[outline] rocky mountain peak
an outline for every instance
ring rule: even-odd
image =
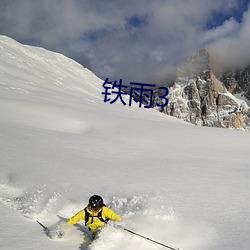
[[[209,51],[204,48],[193,55],[187,58],[183,64],[177,69],[177,76],[173,84],[169,89],[169,104],[161,111],[167,114],[179,118],[197,125],[216,127],[234,128],[241,129],[248,129],[250,126],[250,110],[247,104],[244,100],[237,99],[233,94],[236,89],[236,87],[242,91],[242,86],[249,84],[249,74],[241,72],[241,78],[239,73],[215,74],[212,68]],[[233,88],[233,92],[229,90]]]
[[[206,49],[202,49],[193,55],[187,58],[183,64],[181,64],[177,70],[177,77],[190,77],[204,73],[209,70],[210,66],[208,65],[210,64],[209,55],[208,51]]]

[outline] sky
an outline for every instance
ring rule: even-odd
[[[112,81],[122,79],[125,84],[130,82],[159,83],[166,81],[171,71],[184,59],[202,48],[210,48],[217,61],[227,65],[236,64],[247,65],[250,61],[250,17],[249,0],[150,0],[63,0],[46,0],[42,1],[24,0],[0,0],[0,34],[13,38],[22,43],[39,46],[61,53],[79,62],[93,72],[102,79],[108,78]]]

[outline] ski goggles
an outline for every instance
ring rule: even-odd
[[[90,205],[89,207],[91,211],[96,212],[100,210],[101,208],[97,206]]]

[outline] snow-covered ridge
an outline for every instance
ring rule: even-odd
[[[77,92],[82,92],[98,98],[97,95],[93,95],[94,90],[100,90],[100,83],[102,80],[98,78],[90,71],[74,61],[58,53],[48,51],[42,48],[24,45],[19,43],[14,40],[4,36],[0,36],[0,60],[1,84],[11,89],[17,92],[35,94],[34,92],[40,84],[42,89],[48,88],[51,92],[51,86],[56,85],[56,90],[59,91],[69,90]],[[7,77],[12,75],[13,79]],[[16,80],[24,80],[22,81],[14,82]]]
[[[89,126],[85,121],[79,120],[72,116],[73,111],[56,107],[52,107],[48,104],[63,100],[67,103],[67,96],[70,92],[76,98],[82,99],[82,103],[87,102],[92,103],[101,98],[101,84],[102,80],[97,77],[90,71],[74,61],[60,54],[48,51],[42,48],[23,45],[10,38],[4,36],[0,36],[0,75],[1,100],[0,113],[2,110],[2,120],[15,121],[21,124],[34,127],[76,133],[80,133],[88,130]],[[3,112],[8,108],[8,114]]]

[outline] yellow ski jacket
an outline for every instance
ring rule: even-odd
[[[112,210],[109,208],[105,206],[103,206],[99,211],[95,212],[91,211],[88,207],[85,208],[89,214],[89,216],[88,221],[85,221],[86,224],[92,233],[95,233],[107,223],[103,222],[109,220],[121,222],[121,217]],[[68,224],[74,225],[75,224],[81,220],[85,220],[85,210],[83,209],[73,216],[67,221],[67,225]],[[105,221],[103,221],[98,218],[98,216],[100,213],[101,210],[101,217],[103,220]]]

